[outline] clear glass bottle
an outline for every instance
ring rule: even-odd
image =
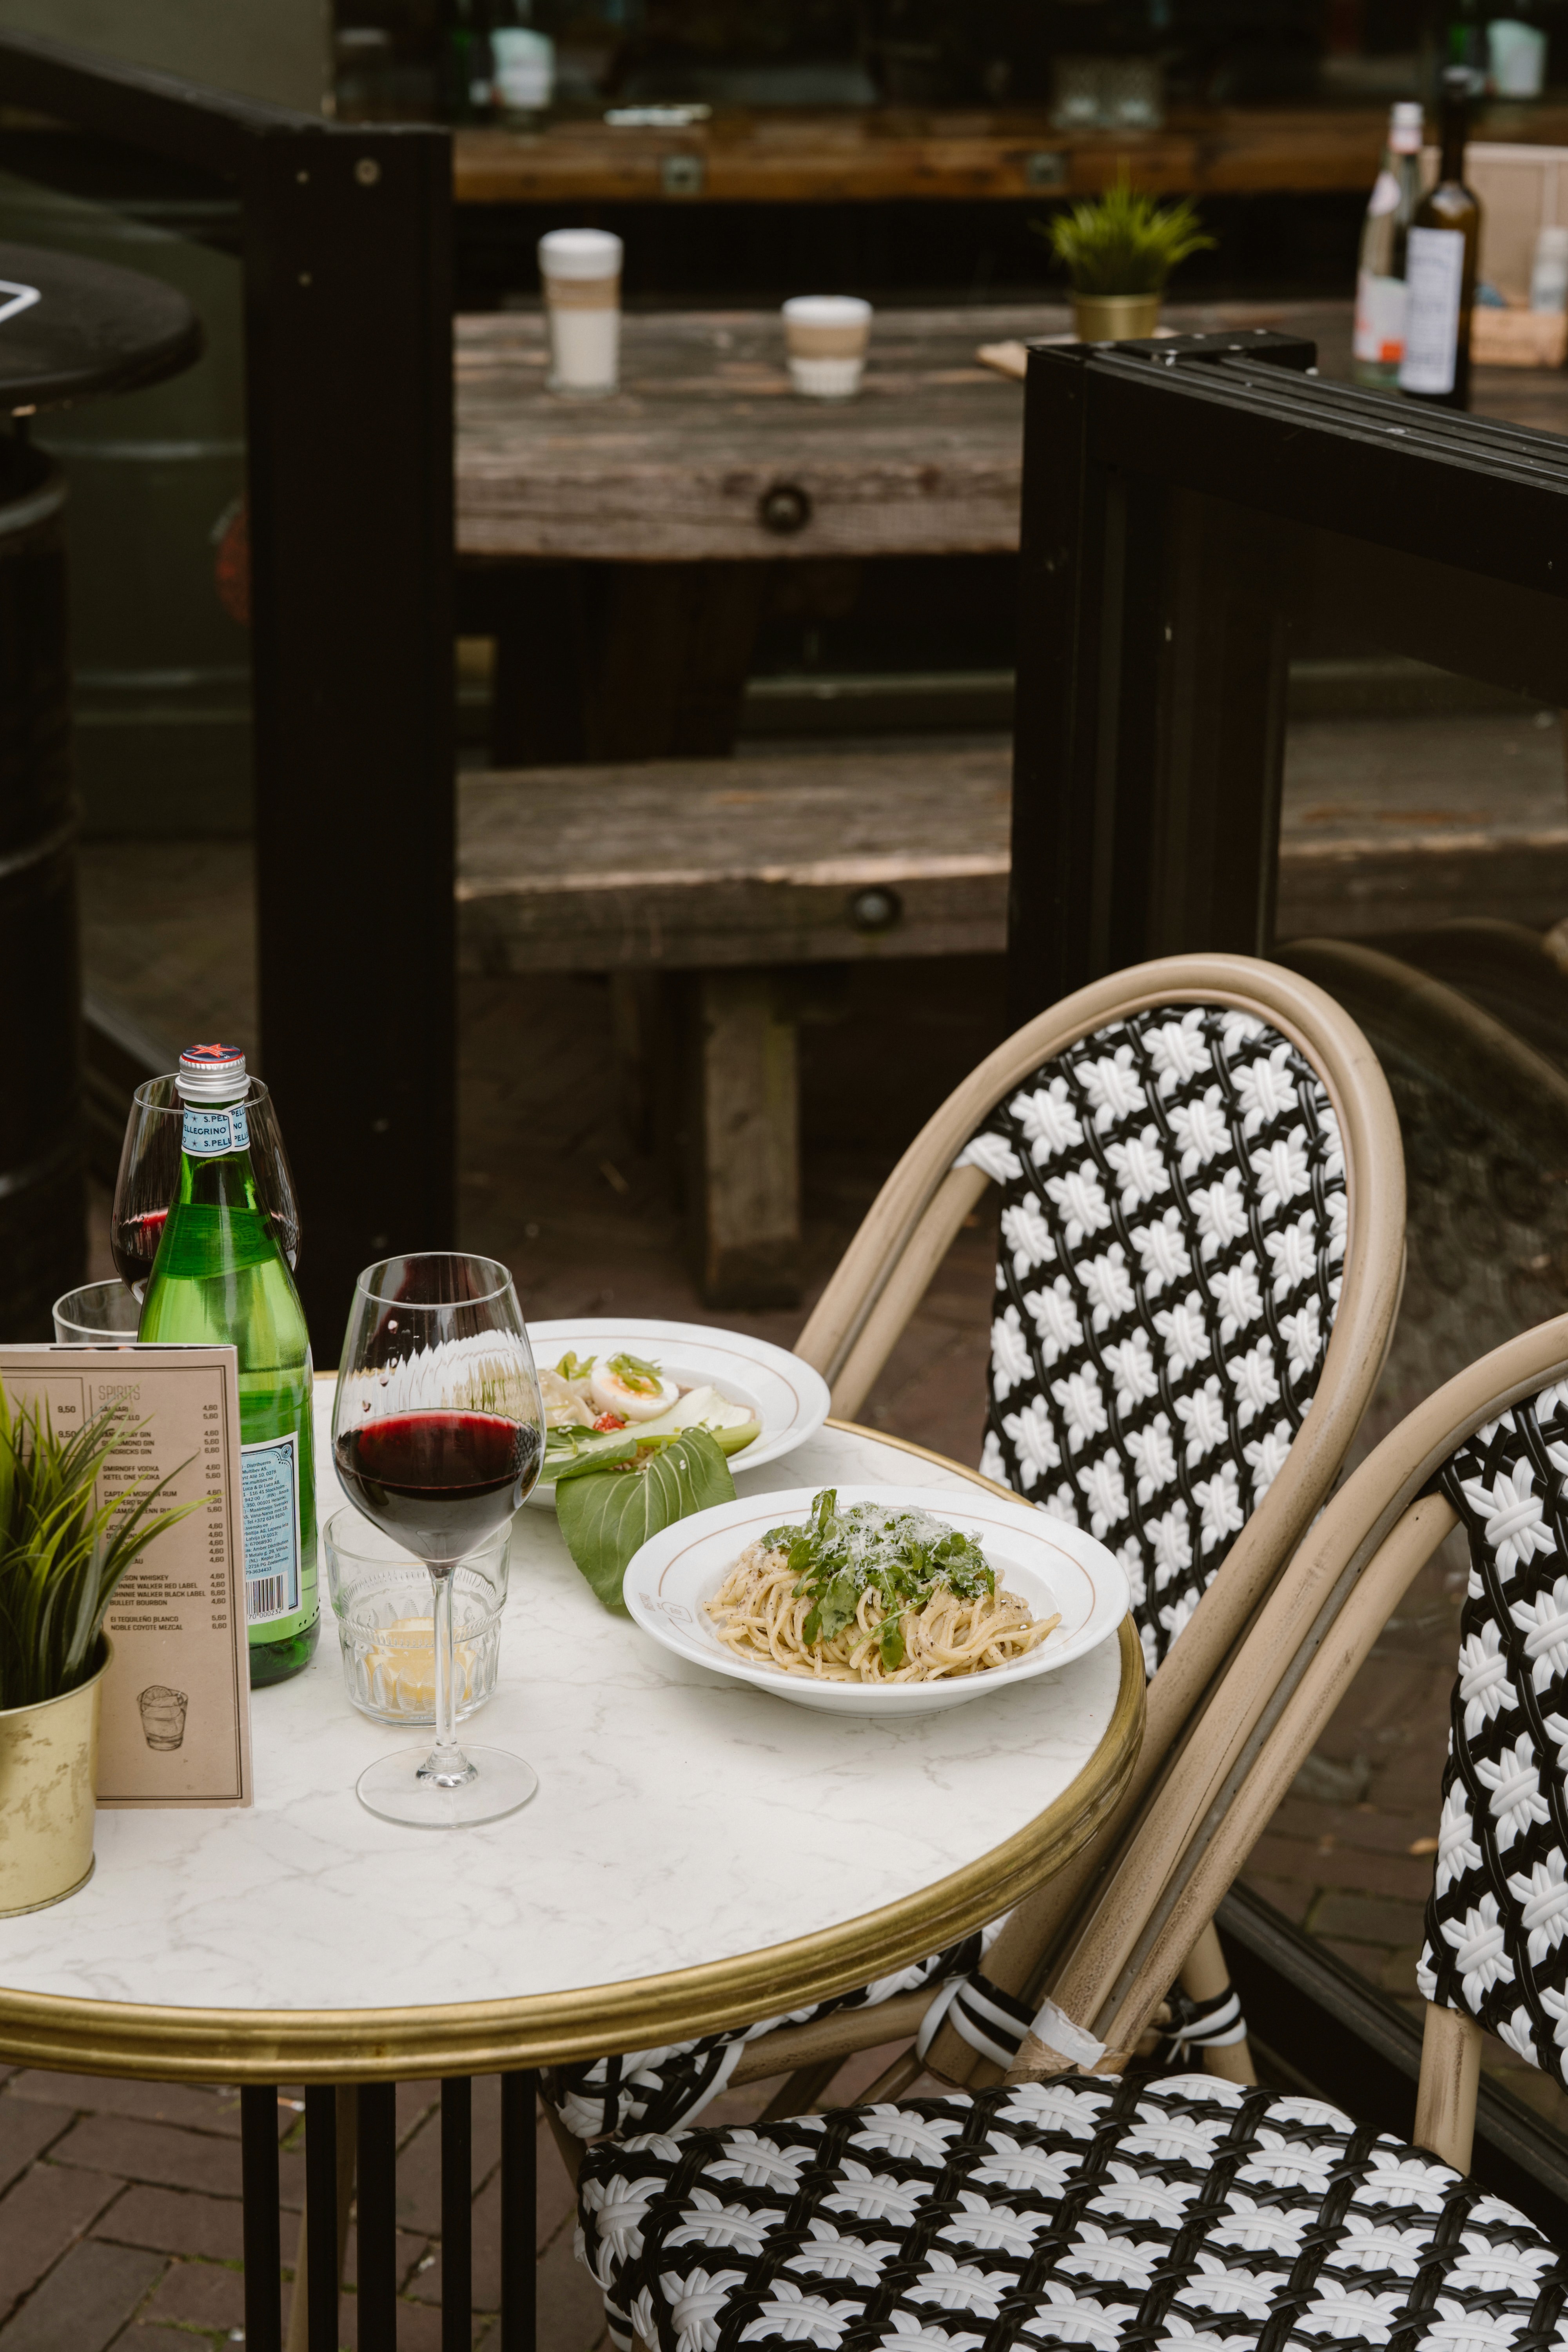
[[[176,1085],[184,1106],[179,1190],[171,1204],[146,1289],[138,1334],[141,1340],[237,1346],[241,1426],[241,1472],[251,1685],[255,1688],[289,1678],[308,1664],[320,1633],[313,1455],[312,1367],[305,1315],[256,1187],[244,1104],[247,1080],[244,1055],[233,1048],[211,1045],[193,1046],[181,1055]]]
[[[1353,373],[1360,383],[1393,390],[1396,385],[1404,348],[1407,300],[1405,242],[1421,198],[1420,175],[1423,111],[1419,102],[1399,102],[1392,110],[1387,145],[1369,204],[1363,232],[1357,281],[1353,346]]]

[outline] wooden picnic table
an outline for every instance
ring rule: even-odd
[[[460,317],[457,330],[457,523],[462,626],[497,638],[493,758],[505,765],[729,754],[756,633],[779,564],[810,559],[1006,554],[1017,548],[1022,446],[1022,386],[977,362],[979,346],[1071,331],[1066,308],[1041,304],[879,311],[861,395],[847,403],[804,400],[791,391],[776,311],[628,314],[624,320],[621,390],[605,399],[563,398],[546,391],[546,322],[537,310]],[[1292,305],[1230,305],[1173,309],[1171,321],[1185,330],[1319,320],[1338,332],[1338,311]]]
[[[1005,747],[858,748],[733,761],[731,754],[756,625],[779,565],[805,559],[1009,553],[1017,547],[1023,387],[975,362],[977,345],[1068,331],[1067,313],[1045,306],[879,312],[863,395],[846,404],[804,402],[789,391],[776,316],[752,312],[629,316],[620,394],[597,402],[563,402],[546,393],[543,320],[521,313],[458,321],[458,516],[468,624],[498,631],[497,774],[464,778],[458,892],[463,960],[482,970],[592,969],[610,973],[631,1099],[647,1133],[682,1164],[696,1272],[710,1304],[781,1304],[796,1295],[800,1230],[795,1027],[811,996],[801,966],[1002,949],[1007,889],[1010,761]],[[1342,837],[1331,817],[1310,816],[1284,845],[1281,887],[1291,929],[1314,929],[1348,889],[1367,929],[1417,897],[1426,911],[1475,890],[1550,921],[1568,848],[1556,803],[1521,809],[1461,856],[1435,856],[1418,816]],[[1279,326],[1316,340],[1324,373],[1349,373],[1349,304],[1173,307],[1168,322],[1180,329]],[[1519,423],[1568,425],[1568,388],[1562,374],[1478,370],[1476,407]]]

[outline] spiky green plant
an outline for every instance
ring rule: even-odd
[[[143,1424],[117,1425],[117,1409],[110,1405],[68,1438],[57,1433],[46,1403],[11,1405],[0,1383],[0,1709],[53,1700],[76,1687],[95,1672],[103,1618],[124,1570],[155,1538],[195,1509],[207,1496],[153,1514],[153,1506],[178,1471],[139,1494],[148,1473],[95,1504],[95,1487],[103,1467]]]
[[[1100,198],[1081,201],[1049,220],[1030,225],[1050,241],[1056,259],[1066,268],[1074,293],[1088,296],[1145,295],[1161,293],[1174,267],[1195,251],[1213,247],[1215,240],[1202,231],[1197,213],[1187,199],[1162,207],[1151,197],[1133,190],[1124,173]]]

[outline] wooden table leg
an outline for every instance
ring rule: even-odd
[[[716,562],[518,565],[470,577],[464,598],[464,626],[494,632],[496,647],[491,722],[491,764],[505,767],[678,757],[728,757],[733,750],[755,637],[771,587],[773,567],[768,562]]]
[[[796,1031],[792,1007],[783,1004],[776,977],[766,970],[726,969],[689,975],[685,1027],[689,1209],[697,1276],[705,1303],[716,1307],[795,1306],[801,1294],[799,1099]]]
[[[590,759],[608,761],[674,757],[728,757],[733,752],[753,643],[772,584],[773,566],[766,562],[718,562],[672,564],[619,564],[602,568],[591,622],[598,635],[591,654],[587,735]]]

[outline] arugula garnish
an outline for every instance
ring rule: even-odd
[[[608,1368],[628,1388],[637,1394],[658,1394],[662,1387],[662,1378],[658,1367],[628,1352],[621,1352],[608,1359]]]
[[[940,1583],[949,1586],[961,1599],[994,1591],[995,1579],[981,1548],[960,1530],[944,1526],[926,1512],[856,1503],[839,1511],[836,1488],[816,1494],[805,1525],[777,1527],[763,1536],[763,1546],[785,1552],[797,1599],[809,1596],[814,1603],[801,1629],[805,1644],[830,1641],[854,1621],[862,1593],[872,1589],[880,1595],[883,1615],[879,1643],[884,1670],[894,1671],[906,1655],[900,1621],[906,1611],[919,1611]]]

